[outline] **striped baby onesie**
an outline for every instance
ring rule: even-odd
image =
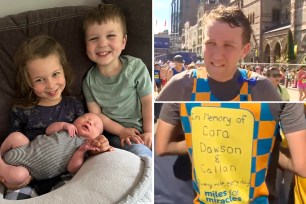
[[[67,131],[61,131],[53,134],[49,136],[45,135],[40,135],[38,136],[28,144],[20,147],[15,148],[10,150],[2,156],[5,162],[10,165],[18,166],[22,166],[28,169],[31,175],[37,180],[41,180],[45,179],[52,178],[66,171],[66,168],[70,160],[74,153],[78,148],[84,141],[84,139],[77,136],[72,138],[69,135]]]

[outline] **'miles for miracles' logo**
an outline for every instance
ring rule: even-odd
[[[247,110],[215,107],[194,107],[191,112],[192,135],[193,159],[197,182],[199,186],[201,200],[206,203],[247,203],[249,198],[249,194],[251,171],[252,149],[254,122],[254,116]]]

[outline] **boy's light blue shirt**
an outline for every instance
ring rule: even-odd
[[[143,133],[143,126],[141,102],[140,99],[145,96],[152,94],[152,82],[147,68],[141,59],[126,55],[122,55],[120,58],[123,67],[120,73],[116,76],[107,77],[102,75],[99,71],[96,65],[91,68],[88,73],[83,82],[83,92],[87,103],[88,102],[96,102],[102,109],[103,114],[125,127],[131,128],[132,127],[137,129]]]

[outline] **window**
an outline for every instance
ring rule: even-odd
[[[255,13],[254,12],[250,14],[248,14],[248,19],[250,23],[250,24],[254,24],[255,22]]]
[[[285,13],[285,17],[286,19],[290,19],[291,14],[289,9],[287,8],[286,7]]]
[[[252,24],[256,23],[255,22],[255,13],[253,11],[252,16]]]
[[[272,9],[272,22],[276,23],[280,22],[280,10],[278,9]]]
[[[238,4],[236,4],[239,9],[240,7],[240,10],[243,6],[243,0],[240,1],[236,3]]]

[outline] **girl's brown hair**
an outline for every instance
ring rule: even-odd
[[[20,46],[15,55],[15,64],[17,69],[16,84],[16,91],[15,100],[13,105],[19,107],[26,108],[31,107],[38,104],[39,98],[35,94],[33,90],[33,86],[28,72],[27,63],[32,60],[41,58],[45,58],[51,55],[56,55],[59,59],[61,65],[62,65],[66,82],[66,86],[64,90],[65,95],[69,93],[69,88],[71,84],[72,80],[72,76],[71,69],[68,63],[63,47],[53,38],[49,36],[45,35],[36,36],[26,41]]]

